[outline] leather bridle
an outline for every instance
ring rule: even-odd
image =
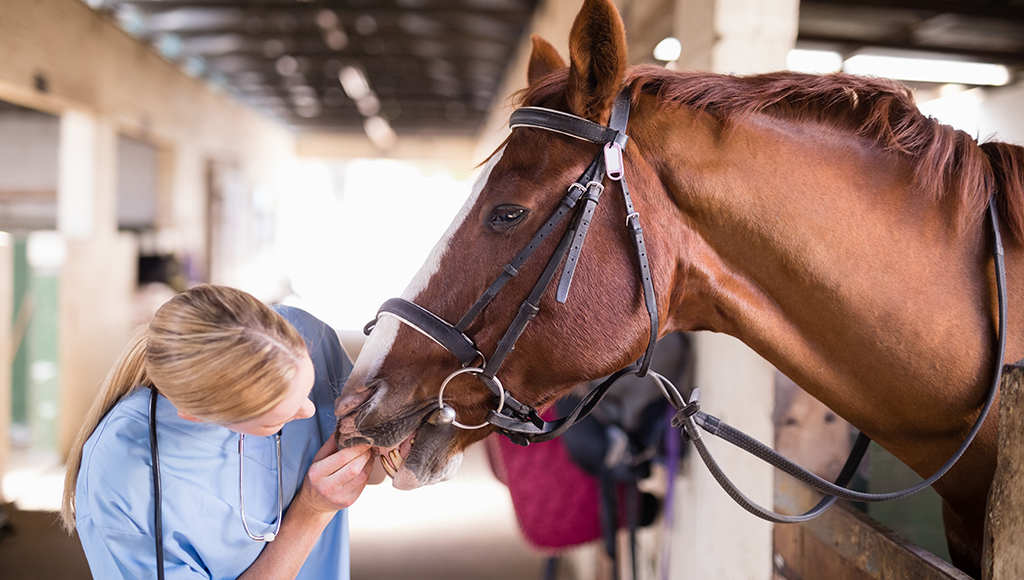
[[[639,216],[633,207],[623,169],[622,152],[628,140],[625,131],[631,102],[625,89],[616,98],[608,127],[559,111],[536,107],[522,107],[511,114],[510,127],[534,127],[605,145],[582,176],[572,185],[554,213],[455,326],[416,304],[400,298],[387,300],[364,330],[368,334],[380,316],[393,316],[424,334],[456,356],[463,366],[444,381],[438,395],[438,408],[428,420],[436,425],[450,423],[469,430],[490,425],[520,445],[554,438],[591,412],[613,383],[625,375],[647,376],[658,332],[658,315]],[[534,408],[518,401],[504,389],[495,375],[530,320],[539,312],[539,302],[560,263],[567,256],[556,296],[559,303],[565,303],[589,223],[604,187],[602,173],[620,183],[627,211],[626,225],[633,237],[651,330],[648,346],[641,361],[618,371],[588,393],[566,417],[549,422],[542,420]],[[998,313],[996,335],[997,347],[993,374],[984,405],[968,435],[950,459],[931,476],[911,488],[887,493],[865,493],[846,489],[866,451],[871,440],[861,432],[835,484],[814,475],[758,441],[700,410],[699,389],[694,387],[686,399],[668,380],[653,371],[649,372],[678,411],[672,422],[695,446],[708,469],[731,498],[747,511],[770,522],[785,523],[804,522],[821,514],[839,498],[864,502],[888,501],[908,496],[935,483],[960,459],[975,438],[992,407],[1000,385],[1006,344],[1007,309],[1004,254],[994,193],[989,196],[988,215],[992,230]],[[751,501],[733,484],[716,463],[701,438],[701,429],[745,450],[826,495],[807,513],[792,516],[775,513]],[[577,212],[540,277],[488,362],[465,331],[510,278],[518,276],[519,268],[562,219],[573,209]],[[455,410],[443,403],[444,388],[457,374],[475,374],[499,400],[496,410],[489,411],[485,423],[468,426],[455,421]]]
[[[625,132],[628,122],[630,99],[628,90],[622,90],[615,99],[608,127],[564,112],[538,107],[522,107],[511,114],[510,128],[528,127],[544,129],[602,145],[603,149],[579,178],[572,184],[554,212],[456,324],[452,324],[414,302],[400,298],[389,299],[380,308],[375,318],[363,330],[368,335],[381,316],[394,317],[430,338],[453,354],[463,366],[444,381],[439,394],[439,408],[428,420],[434,424],[451,423],[460,428],[475,429],[490,425],[520,445],[553,439],[589,413],[617,379],[630,373],[643,378],[648,372],[659,330],[657,306],[639,214],[634,208],[625,177],[623,155],[628,138]],[[641,360],[615,373],[584,397],[576,408],[563,418],[548,422],[543,420],[532,406],[521,403],[502,386],[496,375],[528,324],[540,312],[540,301],[564,259],[555,300],[565,303],[591,221],[604,187],[604,176],[620,184],[627,213],[625,223],[633,241],[644,298],[650,321],[650,334],[647,348]],[[488,360],[465,332],[510,279],[518,275],[523,264],[570,212],[574,216],[542,273]],[[497,408],[488,412],[485,422],[477,425],[465,425],[455,420],[455,411],[443,401],[444,389],[456,375],[474,374],[498,400]]]

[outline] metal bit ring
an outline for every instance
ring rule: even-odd
[[[445,388],[453,378],[463,373],[469,373],[480,374],[484,372],[484,368],[474,367],[467,367],[455,371],[448,376],[442,383],[438,396],[438,402],[439,408],[444,408],[443,396]],[[499,402],[495,413],[500,413],[503,408],[505,400],[504,390],[500,381],[495,377],[492,378],[497,385],[499,392]],[[490,424],[486,421],[477,425],[465,425],[453,419],[451,424],[462,429],[471,430],[485,427]]]

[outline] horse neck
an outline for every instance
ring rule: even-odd
[[[893,447],[920,436],[942,437],[950,432],[949,419],[962,417],[976,402],[988,373],[992,344],[985,248],[980,232],[957,233],[954,201],[935,202],[909,191],[910,169],[904,161],[861,139],[827,130],[759,117],[736,123],[723,131],[717,123],[679,111],[660,126],[676,126],[676,132],[635,137],[658,159],[648,161],[663,168],[664,184],[678,207],[676,286],[687,290],[676,293],[669,319],[678,329],[707,329],[735,335],[814,395],[874,438],[891,440]],[[907,412],[923,405],[934,411],[926,414]],[[890,415],[911,415],[896,426]],[[690,312],[710,313],[696,319]]]

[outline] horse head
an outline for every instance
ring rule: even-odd
[[[486,415],[503,402],[474,371],[457,373],[463,368],[481,368],[496,355],[503,337],[516,320],[522,304],[535,288],[571,219],[562,220],[541,240],[536,235],[556,213],[568,188],[601,153],[601,145],[538,128],[518,128],[488,160],[465,205],[402,296],[402,303],[431,313],[449,325],[458,325],[469,355],[460,357],[421,330],[424,323],[410,323],[403,314],[378,317],[336,407],[339,441],[343,446],[367,441],[392,458],[395,488],[410,489],[449,478],[458,466],[463,449],[494,431],[494,427],[466,428],[484,424]],[[556,295],[555,284],[540,289],[537,311],[502,361],[493,379],[516,401],[540,409],[577,384],[611,374],[638,359],[646,351],[652,328],[637,270],[637,255],[625,226],[627,214],[617,185],[605,179],[607,200],[589,219],[589,232],[563,303]],[[563,111],[605,126],[624,81],[626,57],[625,31],[619,15],[609,1],[586,1],[570,34],[570,61],[567,66],[549,43],[535,36],[528,74],[531,89],[557,84],[559,91],[538,90],[532,101],[528,91],[525,104]],[[636,151],[627,144],[630,185],[646,193],[634,209],[641,215],[650,208],[649,191],[660,186],[651,169],[636,161]],[[508,280],[475,316],[465,316],[494,281],[503,274]],[[519,266],[502,268],[533,242],[536,250]],[[442,404],[454,410],[455,423],[433,420]],[[650,255],[659,253],[655,224],[646,237]],[[651,262],[655,281],[669,277],[669,266]]]

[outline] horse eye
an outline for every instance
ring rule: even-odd
[[[493,228],[505,229],[515,224],[528,214],[528,210],[520,206],[512,205],[503,205],[496,208],[492,213],[489,224]]]

